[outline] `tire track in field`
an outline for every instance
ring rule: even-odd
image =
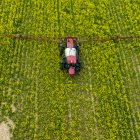
[[[68,107],[67,105],[68,111],[68,119],[69,123],[67,124],[68,128],[70,131],[71,133],[73,131],[72,124],[73,119],[72,115],[73,117],[72,109],[72,105],[70,100],[71,98],[71,96],[67,96],[69,97],[68,102]],[[62,4],[61,0],[57,0],[57,10],[58,22],[58,26],[59,30],[58,28],[59,34],[58,36],[60,36],[62,32],[61,31],[62,28],[61,27],[62,23],[61,25],[62,21],[61,14],[61,9],[63,6],[63,2]],[[64,30],[64,35],[66,35],[66,37],[69,33],[68,32],[67,24],[66,27],[62,30]],[[71,91],[70,93],[68,89],[67,95],[68,94],[71,94]],[[70,138],[72,138],[72,135],[70,135]]]
[[[89,91],[92,108],[91,111],[93,113],[94,119],[94,125],[96,132],[94,132],[94,128],[92,128],[92,134],[90,135],[94,136],[96,133],[96,139],[99,140],[101,138],[100,135],[100,131],[98,125],[98,121],[95,114],[97,114],[95,105],[98,104],[99,104],[97,97],[95,98],[93,93],[95,84],[94,83],[93,81],[95,80],[94,77],[95,79],[94,73],[96,72],[92,71],[92,69],[94,70],[93,66],[91,65],[90,65],[93,60],[90,60],[89,57],[91,56],[87,57],[87,62],[91,62],[89,64],[88,70],[90,79],[88,79],[89,81]],[[91,28],[93,23],[90,21],[95,20],[94,17],[90,17],[89,15],[89,19],[88,19],[91,26]],[[90,50],[89,53],[90,54],[94,53],[94,52]],[[93,44],[91,42],[90,47],[91,47],[95,44]],[[93,3],[96,5],[95,3],[94,0],[93,1]],[[97,10],[97,9],[95,5],[96,12]],[[87,65],[86,63],[83,65]],[[91,139],[95,139],[94,137]],[[91,57],[92,59],[92,56]]]
[[[86,111],[83,112],[85,112],[84,115],[84,122],[81,122],[81,119],[81,115],[80,117],[80,118],[78,117],[79,113],[80,109],[82,110],[82,108],[80,104],[80,100],[79,102],[80,99],[78,99],[78,96],[74,99],[73,97],[73,102],[75,100],[74,104],[77,106],[79,106],[74,110],[73,115],[74,113],[74,120],[78,120],[76,119],[79,118],[80,120],[80,121],[77,122],[77,126],[79,131],[80,131],[79,134],[83,140],[85,133],[80,130],[81,128],[80,128],[84,123],[84,129],[86,126],[86,121],[85,120],[86,116],[85,118]],[[75,21],[75,17],[73,9],[74,5],[74,1],[73,0],[69,0],[70,4],[69,6],[70,6],[71,17],[72,25],[71,25],[73,28],[72,32],[72,36],[75,36],[76,34],[76,28]],[[73,91],[76,91],[73,93],[76,93],[78,95],[78,89],[77,88]],[[70,122],[71,120],[72,122],[71,115],[72,117],[71,112],[73,110],[70,110]],[[84,100],[84,93],[82,93],[82,96]],[[76,83],[78,87],[78,83],[76,81]],[[83,115],[81,113],[82,117]],[[69,123],[72,124],[71,122]],[[70,128],[71,130],[71,127]]]
[[[40,112],[39,110],[39,114],[42,114],[38,116],[41,116],[39,122],[40,125],[41,123],[39,131],[40,129],[40,132],[39,133],[41,138],[45,139],[47,137],[46,133],[46,129],[43,127],[48,125],[45,123],[47,122],[46,119],[48,116],[46,115],[47,113],[47,108],[48,108],[45,102],[46,102],[46,98],[45,100],[43,94],[45,94],[43,91],[44,87],[43,82],[44,73],[43,72],[45,63],[44,59],[45,61],[45,57],[43,57],[43,53],[45,56],[44,52],[44,48],[43,48],[45,43],[45,41],[42,45],[41,43],[42,50],[40,47],[39,49],[41,50],[41,54],[42,54],[41,58],[38,58],[43,60],[41,60],[40,69],[40,78],[39,76],[40,82],[40,95],[39,99],[41,99],[41,101],[39,101],[41,108],[42,108]],[[44,5],[46,5],[46,4],[43,0],[43,4],[42,6],[44,7],[42,7],[43,9],[43,18],[42,29],[44,32],[44,28],[43,30],[45,23],[45,19],[44,21],[45,15],[45,8],[47,7],[43,6]],[[43,119],[43,120],[41,119],[42,117]],[[42,101],[43,99],[43,103]]]
[[[35,109],[34,107],[35,111],[35,115],[34,113],[35,117],[35,129],[34,138],[37,139],[38,139],[38,120],[39,122],[38,113],[38,86],[37,88],[38,84],[37,86],[38,80],[38,76],[37,69],[36,69],[35,74],[35,93],[34,97],[35,95],[34,99],[35,97],[34,103],[35,101],[35,107],[34,105]],[[38,49],[37,45],[39,44],[35,43],[34,45],[35,49],[35,53],[34,57],[35,55],[36,66],[33,68],[36,68],[37,68],[38,54],[37,50],[38,52],[37,47]],[[37,23],[35,25],[37,28]],[[35,17],[37,17],[37,12],[36,15]],[[36,3],[35,5],[37,6]]]
[[[35,107],[34,105],[35,109],[34,107],[35,111],[35,115],[34,113],[35,117],[35,129],[34,138],[37,139],[38,139],[38,101],[37,103],[38,99],[38,86],[37,88],[38,84],[37,86],[38,78],[38,74],[39,73],[35,72],[35,98],[34,103],[35,101]],[[35,52],[35,58],[36,56],[35,61],[37,61],[38,57],[37,50],[36,46],[37,48],[37,45],[35,45],[35,49],[36,47]],[[37,64],[36,63],[36,65],[37,65]],[[36,69],[36,71],[37,71],[37,70]]]
[[[44,83],[45,79],[46,80],[45,76],[46,74],[46,69],[45,69],[47,62],[47,58],[45,57],[49,54],[45,54],[45,51],[47,51],[44,47],[44,45],[47,46],[51,47],[49,43],[44,42],[43,46],[42,50],[43,48],[43,55],[44,55],[42,59],[44,59],[43,63],[41,64],[43,64],[42,68],[43,66],[42,72],[43,70],[42,74],[43,72],[43,77],[42,77],[44,80],[42,84],[43,84],[43,88],[44,90],[42,92],[43,103],[42,103],[44,106],[44,113],[42,114],[43,118],[44,116],[43,121],[46,128],[43,130],[42,128],[42,131],[45,131],[44,136],[43,138],[46,139],[48,135],[48,123],[47,125],[49,118],[49,112],[48,114],[49,110],[49,107],[47,103],[48,98],[45,96],[43,96],[49,92],[47,90],[46,93],[44,88],[46,84],[46,82],[44,86]],[[44,11],[47,9],[45,8],[44,7],[43,18],[43,26],[45,23],[45,21],[47,22],[46,25],[47,26],[49,27],[49,18],[46,19],[46,20],[44,20],[45,16],[45,14],[49,17],[49,15],[48,11]],[[47,8],[48,4],[48,3],[44,3],[46,6]]]
[[[31,57],[30,59],[30,54],[32,50],[29,41],[28,43],[26,40],[25,45],[26,43],[25,48],[27,48],[25,52],[25,64],[24,71],[24,75],[27,75],[27,80],[31,75],[30,74],[32,73],[30,67],[32,66],[29,64]],[[26,128],[30,130],[31,124],[31,122],[30,119]],[[31,105],[30,107],[27,108],[27,112],[29,113],[32,109]],[[31,84],[27,86],[29,86],[29,89],[27,90],[31,90]],[[26,133],[26,138],[29,138],[27,135]],[[30,94],[30,91],[28,91],[28,94]],[[30,96],[32,95],[27,95]]]
[[[16,67],[15,67],[14,75],[16,73],[16,70],[19,67],[18,64],[19,64],[19,58],[22,59],[20,58],[20,54],[21,54],[22,49],[20,45],[20,43],[21,41],[18,41],[17,45],[15,46],[19,49],[17,49]],[[21,100],[21,102],[20,103],[18,101],[17,110],[19,110],[20,109],[20,107],[23,104],[23,101]],[[21,121],[19,121],[18,126],[21,126],[21,123],[20,123]],[[17,100],[19,100],[19,98],[21,97],[21,95],[19,95]],[[19,77],[19,72],[18,74],[17,77],[16,76],[14,77],[15,78]],[[17,138],[19,139],[19,135],[17,135]],[[19,131],[21,131],[18,129],[18,134],[19,134]],[[20,118],[20,120],[23,118]],[[21,68],[21,67],[20,67]],[[22,94],[22,93],[21,93]],[[21,98],[22,99],[22,98]]]
[[[96,139],[99,140],[100,138],[100,131],[99,131],[97,119],[95,113],[96,115],[96,109],[95,104],[98,104],[98,100],[96,99],[95,98],[92,92],[93,92],[94,85],[95,85],[93,81],[96,79],[92,79],[96,77],[93,75],[95,73],[92,71],[93,67],[89,65],[91,64],[89,63],[88,72],[90,73],[88,73],[90,78],[89,81],[89,90],[87,94],[89,94],[90,97],[88,98],[90,98],[92,107],[91,112],[93,113],[94,119],[94,126],[97,133],[96,136],[97,134]],[[88,60],[88,56],[87,58],[87,62],[92,62],[94,60]],[[94,136],[94,131],[92,127],[92,136]],[[92,51],[88,53],[90,53],[90,54],[94,52]],[[92,44],[89,45],[92,46]],[[93,138],[94,140],[94,137]]]
[[[34,129],[35,127],[34,138],[37,139],[38,139],[39,134],[38,129],[39,131],[39,124],[38,126],[39,122],[39,118],[38,103],[38,98],[39,94],[38,89],[38,83],[39,77],[38,79],[39,74],[38,76],[39,73],[37,72],[38,70],[38,54],[39,56],[38,51],[38,46],[37,42],[34,43],[35,51],[34,55],[36,64],[34,62],[35,67],[34,65],[34,69],[36,69],[34,73],[35,75],[34,74],[35,78],[35,84],[34,82],[35,86],[35,90],[34,93],[35,91],[34,100],[35,105],[34,108],[35,113],[34,111],[35,119],[35,124]],[[36,1],[35,6],[35,8],[36,6],[38,10],[38,6]],[[38,27],[37,21],[35,24],[35,27]],[[36,18],[37,16],[37,11],[35,16]],[[36,34],[36,31],[33,33]]]
[[[97,132],[97,140],[101,139],[100,138],[100,132],[98,126],[97,118],[95,117],[96,111],[95,103],[98,104],[98,100],[94,98],[93,94],[91,92],[91,98],[92,106],[92,110],[94,115],[94,119],[95,125],[94,125]],[[92,136],[94,134],[94,130],[92,128]],[[89,67],[90,74],[90,78],[91,76],[91,69]],[[90,79],[90,83],[92,86],[91,82],[92,84],[91,77]],[[93,90],[91,86],[92,92]]]
[[[42,49],[43,44],[39,44],[39,41],[38,41],[34,43],[35,47],[35,57],[34,55],[36,63],[35,69],[36,67],[35,74],[35,86],[36,84],[35,91],[35,133],[34,137],[37,139],[45,137],[44,131],[45,132],[44,128],[43,128],[45,121],[42,120],[45,119],[46,114],[45,116],[44,112],[47,113],[44,111],[45,105],[43,101],[42,103],[42,99],[44,102],[43,93],[43,65],[44,61],[42,55],[43,47]],[[43,9],[43,16],[44,14],[44,6],[43,8],[44,0],[42,5],[41,3],[36,3],[37,10],[38,8]],[[44,24],[43,25],[44,21],[44,17],[43,19],[43,22],[40,23],[36,23],[36,27],[40,26],[39,29],[42,29]],[[37,12],[35,16],[36,18],[37,16]],[[42,14],[41,12],[40,15]]]
[[[25,48],[29,47],[27,45],[27,41],[23,42],[22,41],[21,45],[18,46],[22,48],[21,56],[22,56],[20,59],[20,65],[21,63],[20,67],[20,71],[23,72],[23,76],[26,76],[26,72],[25,74],[26,70],[27,66],[26,68],[27,64],[27,49]],[[24,105],[26,105],[27,104],[26,99],[26,98],[21,97],[21,98],[23,101]],[[27,137],[27,133],[23,133],[23,137]],[[19,75],[19,78],[21,78],[21,72]],[[22,86],[21,88],[23,88]],[[24,92],[23,94],[25,94]]]

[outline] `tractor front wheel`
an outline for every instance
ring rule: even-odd
[[[64,52],[65,46],[64,48],[63,44],[59,44],[59,48],[60,54],[61,56]]]

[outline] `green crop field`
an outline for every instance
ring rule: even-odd
[[[59,55],[58,43],[50,40],[39,41],[39,39],[35,40],[31,40],[3,37],[0,37],[0,124],[7,123],[11,120],[12,124],[8,124],[11,140],[140,140],[140,39],[118,40],[113,40],[101,42],[99,41],[81,42],[80,51],[80,57],[82,64],[82,68],[79,74],[71,78],[66,71],[61,71],[59,67],[60,56]],[[0,0],[0,34],[16,34],[55,37],[56,39],[61,36],[105,37],[112,36],[140,36],[140,0]],[[0,136],[0,140],[6,140],[4,136]]]

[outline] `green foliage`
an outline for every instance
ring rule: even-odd
[[[0,122],[6,117],[12,119],[16,126],[13,132],[13,140],[28,139],[28,140],[65,139],[63,140],[72,139],[76,140],[85,139],[102,139],[110,140],[123,139],[139,139],[140,135],[140,116],[139,111],[140,105],[139,101],[140,97],[140,79],[140,40],[126,41],[113,41],[90,43],[85,43],[81,44],[80,52],[80,56],[82,63],[82,69],[79,74],[72,78],[68,76],[67,72],[60,71],[59,66],[60,57],[57,43],[49,42],[28,41],[24,40],[0,38]],[[75,36],[97,36],[102,37],[118,35],[140,35],[139,28],[139,21],[140,17],[139,10],[139,0],[132,1],[128,0],[123,1],[105,0],[98,1],[84,0],[54,0],[56,1],[37,0],[24,1],[18,0],[2,0],[0,7],[0,33],[36,35],[46,35],[54,37],[58,37],[58,35],[66,36],[70,35]],[[13,113],[11,105],[15,105],[16,111]]]

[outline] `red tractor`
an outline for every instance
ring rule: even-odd
[[[79,59],[79,45],[77,43],[77,39],[73,37],[66,37],[64,40],[64,44],[59,44],[60,55],[64,57],[62,59],[60,62],[60,66],[61,70],[67,69],[70,76],[76,75],[74,74],[77,73],[80,71],[81,63]]]

